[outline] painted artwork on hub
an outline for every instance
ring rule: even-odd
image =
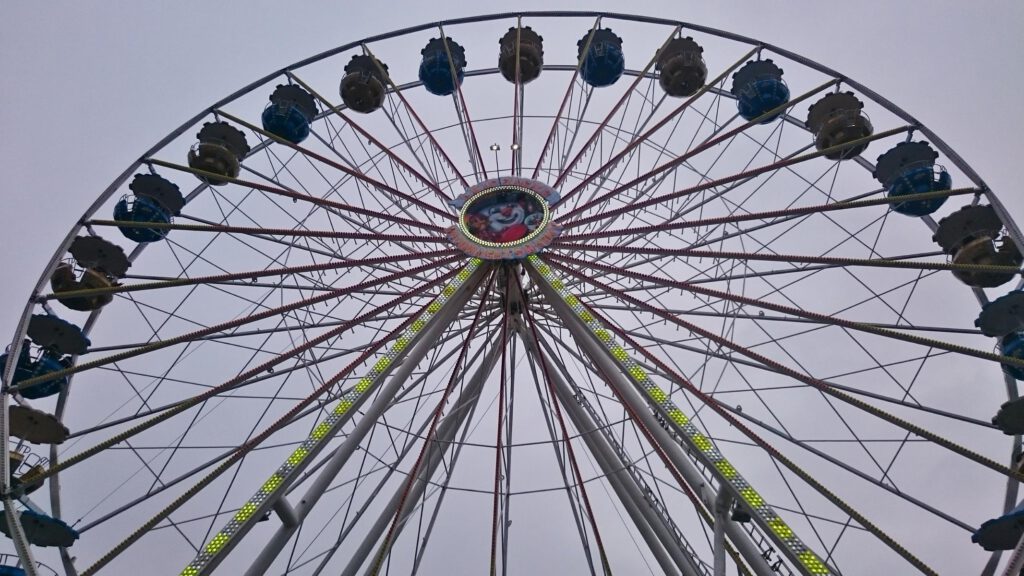
[[[523,239],[540,226],[544,220],[544,207],[535,195],[514,189],[499,189],[472,200],[465,212],[465,228],[471,235],[480,240],[497,243],[508,243]]]

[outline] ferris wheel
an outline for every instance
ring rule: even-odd
[[[1020,232],[993,191],[941,138],[879,94],[801,55],[730,33],[666,19],[594,12],[536,12],[473,17],[426,24],[355,41],[274,72],[212,105],[147,151],[99,196],[46,265],[3,357],[3,532],[12,542],[0,574],[572,574],[1018,574],[1024,562],[1024,507],[1018,508],[1024,406],[1016,385],[1024,376],[1024,302]]]

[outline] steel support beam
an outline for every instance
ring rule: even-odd
[[[444,453],[453,442],[459,430],[478,402],[483,385],[493,370],[500,356],[501,344],[495,343],[466,386],[451,411],[438,426],[435,439],[431,440],[431,444],[416,480],[409,489],[392,541],[396,541],[408,518],[417,507],[417,503],[429,485],[430,480],[443,460]],[[344,576],[354,576],[366,561],[395,516],[404,488],[404,483],[395,492],[359,546],[352,554],[345,568],[340,574]]]
[[[580,322],[560,296],[541,278],[536,284],[545,296],[545,301],[552,307],[583,352],[606,377],[606,382],[631,409],[651,433],[658,445],[694,493],[700,493],[701,486],[712,501],[716,498],[718,490],[710,486],[693,462],[668,431],[664,429],[632,382],[624,376],[606,350]],[[730,521],[724,525],[725,534],[757,576],[777,576],[750,537],[737,523]]]
[[[633,464],[624,460],[600,431],[604,428],[604,423],[598,422],[581,404],[585,401],[575,386],[568,383],[562,376],[564,370],[546,357],[537,349],[529,334],[524,333],[525,327],[518,325],[518,332],[527,350],[539,364],[547,364],[547,373],[553,382],[557,397],[604,474],[660,566],[666,574],[677,574],[681,572],[684,576],[698,576],[702,575],[695,562],[656,513],[635,480],[626,470]]]
[[[724,490],[719,492],[712,505],[715,519],[713,546],[713,572],[714,576],[726,576],[726,561],[725,538],[724,527],[731,521],[729,517],[729,511],[733,500],[727,491]]]
[[[394,359],[390,366],[397,366],[382,386],[377,396],[313,482],[301,500],[293,508],[298,521],[294,526],[282,525],[263,549],[248,573],[264,574],[326,490],[364,438],[387,408],[420,361],[435,345],[444,329],[450,324],[472,295],[487,267],[479,267],[456,291],[438,314],[428,324],[413,343]],[[208,562],[200,574],[211,574],[218,564],[241,538],[241,534],[228,542],[214,558]],[[337,431],[357,413],[359,406],[353,406],[336,428]],[[310,454],[306,462],[312,461],[316,454]],[[278,495],[284,495],[286,487],[278,491]],[[240,532],[251,528],[251,521]]]

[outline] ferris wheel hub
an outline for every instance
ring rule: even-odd
[[[560,199],[558,192],[549,185],[535,180],[519,177],[500,177],[486,180],[468,188],[466,192],[452,201],[451,206],[459,211],[458,224],[448,230],[448,237],[457,247],[470,256],[486,260],[519,260],[537,252],[550,244],[561,231],[561,227],[551,222],[550,208]]]

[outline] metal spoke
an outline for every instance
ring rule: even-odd
[[[923,337],[882,328],[829,315],[776,304],[760,299],[750,298],[707,288],[684,282],[679,282],[646,274],[618,269],[600,264],[588,263],[578,259],[564,256],[548,255],[549,259],[573,264],[580,267],[590,266],[611,273],[627,277],[640,279],[657,284],[711,297],[774,311],[837,326],[940,349],[960,354],[1017,366],[1024,366],[1024,360],[1016,359],[1004,355]],[[559,265],[563,270],[568,268]]]
[[[1000,199],[961,157],[916,118],[845,75],[768,43],[683,21],[596,11],[526,11],[434,21],[349,42],[277,70],[211,104],[136,158],[75,222],[32,289],[5,358],[0,434],[13,455],[0,468],[6,530],[26,574],[50,573],[34,561],[61,562],[62,573],[84,576],[135,569],[156,545],[189,576],[217,573],[375,575],[389,573],[534,572],[789,576],[909,569],[926,574],[984,564],[983,576],[1016,570],[1024,543],[1009,554],[981,552],[963,532],[986,547],[987,519],[1013,513],[1023,477],[1020,435],[1003,434],[1024,366],[1013,335],[995,337],[978,311],[1024,282],[1014,251],[1024,238]],[[554,187],[539,224],[524,199],[521,242],[473,242],[480,224],[532,184]],[[60,320],[89,343],[65,356],[35,329]],[[27,413],[64,425],[59,443],[36,445],[17,420]],[[40,551],[38,524],[61,521],[81,537],[75,545]],[[964,241],[956,221],[987,204],[996,212],[992,230]],[[847,97],[857,126],[819,125],[819,113]],[[928,146],[919,181],[889,152]],[[130,268],[111,275],[103,262],[124,252]],[[493,173],[500,179],[493,197],[471,197]],[[992,511],[977,498],[944,499],[947,494],[996,494]],[[1005,286],[979,287],[975,277],[1007,279]],[[537,557],[532,548],[554,545],[564,553]],[[493,143],[492,171],[479,145]],[[540,75],[522,82],[527,61]],[[506,51],[493,60],[495,33]],[[943,546],[926,548],[923,533]]]
[[[564,228],[571,228],[592,222],[616,217],[628,212],[644,209],[654,205],[674,200],[701,192],[719,186],[781,169],[785,167],[815,159],[830,154],[843,151],[854,146],[906,133],[911,130],[911,126],[893,129],[838,145],[785,160],[781,160],[756,168],[744,171],[688,188],[654,197],[625,207],[611,210],[586,217],[561,221]],[[564,215],[563,219],[570,217],[575,214],[571,212]]]
[[[611,109],[589,138],[569,163],[561,168],[552,185],[556,190],[574,168],[584,154],[594,143],[603,131],[605,127],[629,96],[656,63],[658,51],[654,53],[644,68],[636,76],[633,82]],[[659,52],[664,49],[682,27],[676,26],[662,44]]]
[[[329,111],[343,120],[349,126],[374,145],[385,154],[394,162],[398,164],[408,171],[422,183],[433,190],[443,201],[451,200],[437,185],[436,183],[419,172],[412,166],[403,160],[377,139],[374,135],[363,128],[348,115],[343,112],[341,107],[334,105],[308,84],[303,81],[293,72],[289,72],[288,76],[315,97]]]
[[[595,170],[589,171],[589,175],[566,194],[562,200],[566,200],[588,186],[591,182],[617,163],[636,146],[648,140],[652,135],[690,107],[694,103],[722,81],[732,72],[756,53],[760,49],[754,48],[710,81],[661,120],[649,129],[635,138],[621,151]],[[596,204],[624,190],[634,187],[638,184],[683,163],[690,157],[730,137],[735,133],[753,125],[753,121],[749,123],[693,149],[637,179],[628,182],[599,197],[593,199],[567,213],[566,217],[571,217],[576,211],[584,211],[591,205]],[[805,99],[817,91],[804,95]],[[765,113],[766,116],[774,112]]]
[[[457,262],[461,258],[454,257],[437,262],[420,266],[401,273],[386,276],[346,288],[335,289],[323,294],[280,307],[274,308],[236,320],[223,323],[176,337],[150,343],[137,349],[125,351],[108,357],[77,364],[69,368],[21,381],[14,389],[26,387],[115,362],[177,344],[190,342],[200,337],[206,336],[275,316],[294,310],[323,302],[370,287],[388,283],[402,277],[408,277],[419,272]],[[440,278],[445,279],[455,274],[454,269]],[[440,281],[433,280],[428,287]]]
[[[249,181],[221,176],[184,166],[151,158],[145,161],[150,164],[193,174],[202,177],[216,178],[246,188],[254,189],[308,202],[315,205],[372,217],[410,227],[438,232],[442,231],[442,227],[432,224],[393,216],[383,213],[338,202],[311,196],[275,186],[271,186]]]
[[[683,328],[773,368],[779,372],[819,390],[846,403],[876,416],[881,419],[931,441],[965,458],[976,462],[1001,474],[1024,481],[1024,473],[1015,471],[988,458],[934,433],[913,424],[838,390],[827,383],[798,372],[755,352],[690,323],[663,312],[631,296],[625,294],[599,281],[585,277],[577,271],[556,263],[551,264],[556,267],[597,287],[616,295],[620,299],[662,317]]]
[[[611,576],[611,570],[608,559],[588,495],[583,480],[571,442],[566,442],[565,446],[573,473],[576,478],[585,509],[593,531],[603,571],[606,576]],[[553,400],[552,404],[563,438],[569,438],[569,434],[561,412],[560,403]],[[524,316],[534,345],[539,347],[539,338],[536,327],[528,310],[524,308]],[[554,385],[548,370],[548,365],[545,361],[541,366],[541,372],[548,387],[552,400],[556,395]],[[521,301],[525,301],[526,297],[517,274],[510,274],[516,280],[516,288],[520,295]]]
[[[451,159],[434,137],[432,132],[426,125],[421,118],[410,105],[403,93],[387,73],[380,65],[373,53],[365,43],[360,46],[366,54],[373,57],[382,76],[386,79],[392,90],[392,92],[401,102],[406,111],[411,115],[433,146],[433,149],[440,153],[446,164],[454,173],[465,188],[470,185]]]

